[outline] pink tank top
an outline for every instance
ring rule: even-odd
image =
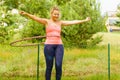
[[[48,24],[48,26],[46,26],[46,37],[47,35],[46,39],[45,44],[62,44],[61,35],[60,37],[61,33],[61,26],[55,26],[52,24]]]

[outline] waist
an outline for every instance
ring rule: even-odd
[[[62,44],[62,41],[60,36],[47,36],[46,39],[45,44]]]

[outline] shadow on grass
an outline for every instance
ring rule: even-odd
[[[81,76],[63,76],[61,80],[108,80],[108,75],[106,74],[91,74],[93,75]],[[1,80],[37,80],[36,77],[2,77]],[[120,74],[113,74],[112,73],[111,78],[110,80],[120,80]],[[40,75],[39,80],[45,80],[44,76],[41,77]],[[55,80],[55,78],[53,75],[51,80]]]

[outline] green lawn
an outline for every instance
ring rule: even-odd
[[[97,35],[102,35],[103,36],[103,40],[100,44],[108,45],[107,44],[109,43],[113,45],[115,45],[119,44],[120,46],[120,40],[119,42],[120,38],[120,32],[100,32],[96,34],[95,33],[95,37]]]
[[[111,80],[120,80],[120,45],[118,42],[118,38],[120,41],[119,33],[99,33],[96,35],[103,35],[103,40],[97,47],[85,49],[76,49],[78,48],[70,49],[65,49],[65,51],[63,63],[63,74],[62,80],[107,80],[108,78],[108,45],[107,47],[108,41],[111,45]],[[36,71],[37,65],[36,67],[37,61],[37,47],[25,47],[23,48],[13,47],[6,45],[0,45],[0,79],[3,80],[36,80]],[[43,52],[43,46],[41,46],[40,53],[40,71],[39,69],[40,75],[40,80],[44,80],[45,64],[45,62]],[[53,69],[52,76],[52,80],[55,80],[55,66]],[[108,36],[109,34],[109,38]],[[104,46],[103,44],[104,42]]]

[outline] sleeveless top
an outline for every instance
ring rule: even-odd
[[[45,44],[62,44],[61,35],[61,26],[55,26],[54,24],[48,23],[48,25],[46,27],[46,37],[47,35],[46,39]]]

